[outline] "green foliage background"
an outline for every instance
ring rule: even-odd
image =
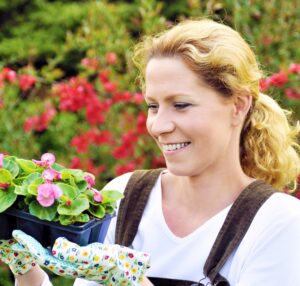
[[[7,66],[19,72],[31,73],[39,78],[38,84],[30,93],[20,94],[13,88],[5,90],[6,101],[10,103],[0,113],[0,149],[21,157],[37,158],[45,151],[54,150],[59,162],[69,164],[74,153],[67,144],[73,135],[72,128],[77,122],[73,115],[61,115],[55,118],[55,124],[50,133],[40,134],[25,133],[22,128],[25,118],[42,110],[42,104],[49,96],[49,89],[53,82],[59,82],[82,73],[80,62],[83,57],[101,57],[107,52],[115,52],[119,60],[112,76],[122,90],[139,91],[135,79],[137,74],[131,62],[132,46],[142,35],[159,32],[171,23],[187,17],[201,17],[206,16],[225,23],[237,29],[253,48],[266,75],[287,69],[290,63],[300,61],[300,17],[299,0],[235,0],[206,0],[170,0],[166,1],[146,0],[124,1],[76,1],[66,0],[62,1],[48,0],[0,0],[0,68]],[[294,110],[294,118],[300,118],[300,101],[287,99],[280,89],[272,89],[272,94],[283,106]],[[0,267],[0,285],[7,286],[14,285],[10,281],[6,266]],[[70,285],[62,278],[53,279],[54,285]],[[296,80],[290,84],[298,89],[300,84]]]

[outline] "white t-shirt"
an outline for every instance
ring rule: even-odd
[[[300,261],[300,201],[294,197],[281,193],[275,193],[267,200],[259,210],[243,240],[221,269],[221,275],[227,278],[231,286],[280,286],[285,285],[289,286],[300,285],[299,265]],[[175,236],[168,227],[163,216],[162,208],[161,175],[151,193],[141,220],[137,234],[132,245],[134,249],[149,252],[151,256],[151,266],[146,275],[152,277],[170,278],[194,281],[198,281],[204,277],[202,271],[210,250],[231,206],[224,209],[187,236],[183,238]],[[117,189],[123,193],[131,173],[115,178],[104,189]],[[114,243],[116,217],[111,222],[105,243]],[[95,286],[100,284],[80,279],[76,279],[74,286]],[[47,276],[41,286],[51,286]],[[204,285],[210,281],[206,279],[201,281]]]

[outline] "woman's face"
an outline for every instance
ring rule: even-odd
[[[170,57],[163,58],[154,58],[149,61],[146,70],[146,88],[145,97],[148,107],[147,129],[151,136],[155,139],[165,158],[168,169],[174,174],[179,175],[195,176],[206,171],[218,170],[215,168],[228,168],[227,164],[228,160],[232,160],[233,149],[238,147],[237,137],[234,133],[236,128],[233,128],[232,120],[233,106],[232,100],[224,98],[216,91],[201,81],[188,67],[180,58]]]

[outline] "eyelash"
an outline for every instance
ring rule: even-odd
[[[187,103],[176,103],[175,102],[174,107],[176,110],[181,110],[187,107],[191,106],[191,104]],[[151,104],[147,104],[148,109],[153,111],[158,109],[158,105],[157,104],[149,103]]]
[[[185,108],[191,105],[192,104],[186,103],[175,103],[174,105],[175,109],[180,110]]]

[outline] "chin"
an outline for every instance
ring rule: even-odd
[[[183,166],[179,166],[177,167],[171,164],[168,164],[167,162],[166,166],[168,171],[174,175],[177,176],[191,176],[193,175],[191,171],[184,168],[181,167]]]

